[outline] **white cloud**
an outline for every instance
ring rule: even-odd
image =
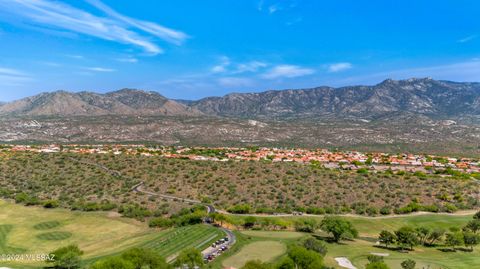
[[[465,43],[473,40],[477,38],[477,35],[471,35],[469,36],[468,36],[464,38],[457,40],[458,43]]]
[[[131,63],[137,63],[138,61],[138,59],[133,57],[126,57],[124,58],[117,58],[116,60],[120,62]]]
[[[330,64],[328,67],[328,71],[333,73],[338,72],[344,71],[352,68],[354,66],[350,63],[346,62],[340,62],[342,63],[338,63]]]
[[[270,8],[268,10],[270,14],[272,14],[278,11],[279,10],[279,6],[275,4],[276,5],[272,5],[268,7]]]
[[[53,27],[57,29],[61,29],[96,37],[102,39],[135,46],[139,47],[152,54],[156,54],[164,52],[161,48],[151,41],[151,38],[141,35],[133,30],[140,30],[154,36],[171,43],[178,44],[182,43],[187,37],[187,35],[179,31],[167,28],[152,22],[142,21],[127,17],[116,12],[98,0],[88,0],[88,2],[106,13],[109,17],[100,17],[67,4],[56,1],[42,0],[0,0],[0,8],[1,12],[6,12],[22,18],[22,20],[33,25],[41,25],[45,27]]]
[[[22,71],[15,69],[3,67],[0,67],[0,85],[11,86],[16,86],[21,85],[28,81],[31,81],[32,79],[29,75]]]
[[[84,67],[86,68],[82,68],[89,71],[100,72],[113,72],[117,71],[115,69],[99,67]]]
[[[236,70],[233,72],[236,73],[255,72],[262,68],[266,67],[269,64],[259,61],[252,61],[250,62],[237,64],[236,66]]]
[[[84,59],[84,56],[80,55],[64,55],[67,57],[75,59]]]
[[[221,56],[223,57],[220,57],[220,63],[212,67],[211,70],[212,73],[223,73],[227,71],[227,67],[230,66],[231,62],[229,58],[230,57],[225,56]]]
[[[23,72],[15,69],[10,68],[0,67],[0,74],[4,75],[15,76],[22,77],[27,75]]]
[[[185,33],[162,26],[155,23],[135,19],[122,15],[103,3],[99,0],[85,0],[112,17],[117,19],[130,25],[134,27],[158,37],[169,42],[179,45],[183,43],[188,37]]]
[[[278,65],[269,70],[269,71],[265,73],[260,77],[267,79],[287,78],[291,78],[309,75],[315,73],[315,70],[298,66],[294,65]]]
[[[252,80],[247,78],[229,77],[222,77],[224,78],[220,78],[217,80],[219,85],[226,87],[246,87],[251,86],[254,84]]]
[[[260,61],[253,61],[242,63],[232,63],[232,62],[229,57],[223,56],[220,59],[220,63],[212,67],[211,70],[212,73],[222,73],[239,74],[249,72],[256,72],[260,69],[265,67],[269,65],[268,64],[264,62]]]

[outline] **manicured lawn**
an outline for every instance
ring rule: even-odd
[[[266,238],[287,239],[294,239],[303,237],[306,235],[303,233],[296,232],[278,231],[244,231],[241,233],[250,236]]]
[[[447,230],[452,227],[462,228],[468,221],[472,219],[472,215],[468,215],[462,216],[458,215],[426,214],[424,215],[400,216],[381,218],[370,218],[349,216],[344,218],[352,222],[354,226],[358,229],[360,238],[353,241],[344,241],[340,244],[334,244],[328,243],[328,251],[325,261],[326,265],[338,268],[337,262],[333,258],[340,257],[346,257],[359,269],[363,268],[367,262],[367,256],[372,253],[387,253],[390,255],[384,259],[391,269],[401,269],[400,263],[407,259],[414,259],[417,263],[417,268],[443,269],[472,268],[480,268],[480,247],[475,248],[473,252],[464,252],[460,251],[452,252],[443,252],[436,248],[415,247],[413,252],[406,253],[375,247],[375,243],[381,230],[388,230],[393,231],[403,226],[410,226],[414,227],[425,226],[433,228],[438,227],[443,228]],[[262,241],[281,240],[280,236],[274,236],[283,233],[289,237],[294,235],[287,235],[296,232],[247,231],[241,233],[249,236],[258,241]],[[287,217],[281,218],[290,225],[300,218],[305,218],[307,217]],[[320,221],[323,217],[320,216],[316,217],[310,217]],[[319,233],[322,237],[327,235],[319,231]],[[299,241],[292,238],[289,242]],[[241,218],[236,216],[236,219]]]
[[[157,232],[148,228],[146,224],[129,219],[117,217],[109,217],[107,213],[99,212],[93,213],[77,212],[61,209],[45,209],[37,207],[27,207],[2,201],[0,201],[0,254],[28,253],[35,254],[48,253],[60,247],[70,244],[77,244],[86,253],[83,257],[87,259],[98,256],[108,255],[139,244],[156,236]],[[17,269],[19,264],[9,264],[16,267]],[[34,261],[33,265],[42,265]]]
[[[282,255],[286,252],[286,245],[281,242],[275,241],[258,241],[245,245],[239,252],[232,256],[224,260],[222,264],[226,267],[232,267],[239,268],[243,266],[247,261],[252,260],[260,260],[266,262],[272,261],[276,258]]]
[[[436,227],[448,229],[451,227],[463,227],[468,221],[472,219],[472,215],[462,216],[443,215],[427,214],[428,215],[406,216],[387,218],[376,218],[378,219],[355,217],[348,217],[347,219],[351,221],[361,234],[367,236],[374,236],[376,237],[381,230],[388,230],[392,231],[404,226],[411,226],[415,227],[422,226],[427,226],[432,228]]]
[[[170,260],[176,256],[181,250],[188,248],[195,248],[202,250],[206,248],[218,239],[225,237],[225,234],[220,230],[211,226],[203,225],[197,225],[193,226],[189,226],[170,230],[162,233],[152,240],[142,245],[142,247],[154,249],[162,256]]]
[[[358,268],[363,268],[367,261],[367,256],[372,253],[387,253],[390,255],[384,258],[385,262],[393,269],[401,269],[400,263],[407,259],[414,259],[417,263],[417,268],[433,268],[452,269],[463,268],[467,269],[472,268],[480,268],[480,252],[477,247],[473,252],[463,252],[461,251],[445,253],[435,248],[416,247],[414,251],[407,253],[401,253],[397,251],[383,249],[383,248],[374,247],[374,243],[361,240],[356,240],[352,242],[344,242],[341,244],[328,244],[328,252],[324,262],[330,266],[337,266],[334,257],[346,257]]]

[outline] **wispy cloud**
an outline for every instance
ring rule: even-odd
[[[220,78],[217,80],[219,85],[226,87],[248,87],[253,85],[254,83],[254,81],[253,80],[248,78],[230,77],[222,77],[224,78]]]
[[[220,56],[220,62],[216,65],[215,65],[211,68],[211,72],[214,73],[222,73],[227,71],[227,69],[231,63],[230,58],[226,56],[222,56],[221,58]]]
[[[309,75],[315,73],[315,70],[294,65],[279,65],[274,67],[265,73],[261,75],[261,77],[267,79],[288,78],[292,78]]]
[[[257,9],[258,11],[267,13],[271,15],[280,11],[286,11],[293,8],[297,7],[299,1],[295,0],[288,0],[276,1],[260,0],[257,4]]]
[[[219,63],[211,68],[211,72],[216,74],[220,73],[239,74],[249,72],[256,72],[260,69],[265,67],[269,65],[268,64],[264,62],[255,60],[253,61],[242,63],[234,63],[230,58],[226,56],[222,56]]]
[[[115,69],[100,67],[84,67],[83,69],[85,70],[97,72],[113,72],[117,71]]]
[[[117,12],[108,6],[103,3],[99,0],[85,0],[112,17],[126,23],[131,26],[139,29],[169,42],[179,45],[183,43],[188,37],[188,35],[180,31],[171,29],[155,23],[151,22],[134,19],[123,15]]]
[[[100,17],[70,5],[56,1],[42,0],[0,0],[0,8],[1,12],[6,12],[22,18],[22,20],[30,24],[66,30],[107,40],[139,47],[152,54],[158,54],[164,52],[161,48],[150,40],[152,39],[138,33],[139,30],[166,41],[175,44],[180,44],[188,37],[185,33],[162,26],[152,22],[137,20],[118,13],[98,0],[86,0],[90,3],[105,13],[107,17]]]
[[[268,10],[270,14],[272,14],[278,11],[280,7],[276,4],[269,6]]]
[[[22,71],[15,69],[3,67],[0,67],[0,85],[11,86],[16,86],[21,85],[28,81],[30,81],[33,79],[28,74]]]
[[[133,57],[122,57],[124,58],[120,58],[114,59],[119,62],[130,63],[137,63],[138,61],[138,59]]]
[[[266,67],[268,64],[264,62],[258,61],[252,61],[245,63],[241,63],[237,64],[233,73],[239,73],[252,72],[256,72],[260,69]]]
[[[69,55],[65,55],[66,57],[74,59],[84,59],[85,57],[81,55],[67,54]]]
[[[354,67],[353,66],[351,63],[346,62],[342,62],[340,63],[336,63],[328,65],[328,67],[327,67],[329,72],[334,73],[348,70]]]
[[[471,41],[477,38],[479,36],[475,35],[472,35],[465,37],[456,41],[459,43],[466,43]]]

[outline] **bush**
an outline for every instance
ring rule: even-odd
[[[327,253],[327,247],[325,243],[317,239],[310,237],[303,243],[303,245],[306,249],[314,251],[318,253],[324,258]]]
[[[241,204],[230,207],[226,210],[229,212],[235,214],[247,214],[251,212],[251,206],[246,204]]]
[[[168,228],[173,226],[174,224],[174,222],[172,220],[164,218],[158,217],[156,218],[154,218],[149,221],[149,227],[154,228]]]
[[[354,238],[358,236],[358,232],[349,221],[336,217],[327,217],[322,220],[320,225],[321,229],[327,232],[332,234],[335,242],[338,242],[342,239],[347,239]]]
[[[43,207],[46,208],[55,208],[59,207],[59,202],[56,200],[48,200],[43,202]]]
[[[66,268],[70,269],[79,268],[81,264],[80,256],[83,255],[83,251],[80,250],[77,245],[68,245],[70,246],[63,247],[58,249],[51,253],[52,260],[47,260],[47,262],[52,263],[54,264],[55,268],[59,268],[61,269]]]

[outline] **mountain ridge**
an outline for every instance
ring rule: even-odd
[[[357,118],[374,119],[389,115],[409,113],[444,118],[480,115],[480,83],[472,82],[457,82],[437,80],[430,78],[413,78],[404,80],[396,80],[388,79],[375,85],[369,86],[360,85],[335,88],[326,86],[304,89],[271,90],[251,93],[232,93],[219,97],[208,97],[194,101],[169,99],[156,92],[131,89],[123,89],[103,94],[84,91],[76,93],[61,91],[40,94],[4,104],[0,106],[0,115],[21,116],[96,116],[101,115],[196,116],[215,116],[237,118],[281,119],[286,118]]]
[[[307,89],[275,91],[267,91],[259,93],[229,94],[222,97],[205,98],[192,103],[192,106],[205,113],[223,116],[260,117],[258,118],[289,117],[330,116],[345,117],[349,116],[375,118],[387,113],[402,112],[410,112],[434,116],[460,116],[464,114],[480,114],[480,83],[463,83],[444,81],[437,81],[430,78],[394,81],[390,79],[373,86],[351,86],[335,88],[325,86]]]
[[[61,90],[59,91],[41,93],[37,95],[10,102],[0,106],[0,115],[21,116],[88,116],[111,115],[179,115],[192,116],[201,115],[202,113],[187,106],[166,98],[158,93],[131,89],[122,89],[122,90],[111,92],[105,94],[83,91],[75,93]]]

